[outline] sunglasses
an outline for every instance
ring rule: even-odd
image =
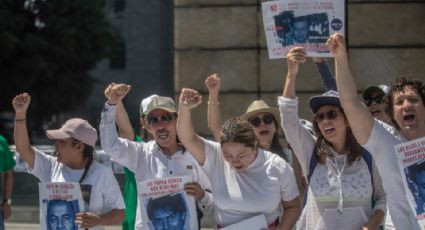
[[[326,112],[316,113],[314,117],[314,118],[316,122],[320,122],[324,120],[325,118],[329,120],[334,120],[338,115],[338,111],[340,111],[336,109],[334,110],[330,110]]]
[[[383,103],[384,99],[384,96],[377,96],[379,97],[372,98],[369,100],[364,100],[364,103],[368,106],[372,105],[374,101],[376,104],[380,104]]]
[[[250,123],[255,127],[259,127],[261,124],[262,121],[263,123],[268,125],[272,123],[273,121],[273,116],[268,114],[267,114],[262,117],[263,118],[257,117],[253,117],[255,118],[250,119]]]
[[[149,124],[154,126],[158,124],[161,121],[163,121],[167,123],[173,120],[174,119],[174,115],[172,114],[168,114],[164,115],[156,117],[152,116],[154,117],[148,117],[148,119],[147,119]]]

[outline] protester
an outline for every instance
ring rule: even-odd
[[[11,198],[13,187],[13,168],[16,164],[13,158],[13,153],[10,151],[9,146],[5,138],[0,134],[0,172],[3,176],[3,185],[2,200],[0,212],[0,230],[5,230],[4,224],[4,220],[8,219],[11,215],[12,211],[11,210],[12,199]]]
[[[403,179],[394,146],[401,143],[423,137],[425,136],[425,87],[423,82],[406,78],[399,78],[394,81],[389,92],[389,101],[391,118],[395,121],[394,124],[395,128],[383,122],[374,119],[364,104],[358,100],[356,84],[350,70],[344,37],[339,34],[334,34],[329,39],[327,43],[330,51],[335,57],[337,73],[336,72],[337,86],[341,93],[341,102],[342,106],[346,112],[348,121],[358,142],[364,146],[373,156],[376,161],[377,167],[383,177],[384,188],[387,194],[390,213],[396,229],[421,229],[416,219],[416,215],[410,207],[404,187]]]
[[[377,86],[371,85],[372,86],[368,86],[362,93],[362,96],[364,104],[368,107],[369,111],[373,117],[390,125],[394,125],[389,114],[388,95],[389,88],[385,85],[381,85]]]
[[[263,100],[255,100],[248,106],[246,113],[240,116],[250,122],[255,132],[259,147],[263,149],[277,154],[288,162],[292,166],[300,193],[300,204],[303,204],[304,192],[307,186],[305,178],[302,173],[301,167],[298,160],[294,154],[293,156],[291,149],[282,146],[279,140],[279,133],[280,127],[279,120],[279,112],[277,109],[269,107]],[[217,142],[220,142],[221,120],[219,98],[219,90],[221,81],[217,74],[212,74],[205,80],[205,84],[209,92],[208,109],[207,118],[208,116],[208,126]]]
[[[333,34],[328,41],[328,47],[335,57],[337,71],[337,85],[341,92],[341,100],[343,108],[347,111],[349,124],[352,124],[353,133],[358,141],[362,145],[371,152],[376,160],[377,166],[381,174],[383,175],[384,187],[388,195],[390,213],[396,229],[420,229],[415,217],[416,216],[409,206],[403,183],[403,177],[400,171],[397,156],[393,147],[398,144],[425,136],[425,87],[421,81],[404,78],[398,78],[392,84],[389,94],[389,101],[391,118],[395,121],[394,124],[395,128],[382,122],[375,120],[363,103],[356,98],[356,85],[351,73],[349,66],[345,42],[343,36],[339,34]]]
[[[254,131],[251,126],[245,119],[237,118],[226,121],[221,129],[220,143],[206,140],[196,134],[191,121],[191,110],[201,104],[202,100],[198,92],[190,89],[183,89],[179,99],[178,131],[180,139],[203,168],[210,180],[215,201],[215,218],[218,228],[225,227],[260,214],[264,214],[269,228],[291,229],[299,217],[300,209],[298,198],[299,194],[292,168],[279,156],[259,148]],[[279,226],[279,216],[282,216],[282,221]]]
[[[142,182],[148,180],[164,178],[175,176],[181,176],[190,175],[197,179],[193,182],[185,185],[185,190],[187,194],[193,196],[197,202],[199,208],[206,214],[214,207],[211,193],[205,191],[210,189],[210,184],[207,178],[194,158],[188,153],[183,145],[178,142],[176,123],[177,109],[175,103],[170,97],[155,96],[147,106],[146,112],[147,126],[148,131],[152,134],[153,140],[147,143],[137,142],[119,138],[116,129],[115,124],[118,120],[115,114],[119,114],[117,105],[126,96],[130,89],[129,85],[111,83],[105,91],[105,95],[108,100],[102,113],[102,118],[100,126],[100,133],[102,148],[118,163],[126,167],[134,173],[137,182]],[[142,214],[141,209],[145,208],[140,197],[139,197],[137,213],[141,215],[141,219],[136,218],[136,229],[148,229],[148,217]],[[187,169],[190,165],[192,170]]]
[[[363,101],[367,106],[372,115],[377,119],[385,122],[388,124],[393,124],[389,115],[388,104],[388,100],[387,96],[389,88],[385,85],[373,86],[373,85],[367,87],[362,93]],[[327,90],[337,90],[335,78],[330,70],[329,66],[324,58],[313,57],[312,59],[316,66],[320,74],[322,81],[326,87]],[[391,229],[395,229],[388,208],[385,217],[385,222],[384,229],[390,230]]]
[[[315,114],[313,124],[316,136],[312,135],[301,123],[298,114],[298,99],[295,93],[295,85],[300,63],[305,63],[306,54],[302,47],[295,47],[289,51],[287,61],[288,71],[282,97],[277,98],[281,114],[282,125],[288,141],[296,154],[310,181],[306,205],[299,224],[298,229],[338,229],[343,226],[347,229],[377,229],[383,220],[386,209],[386,200],[379,174],[375,167],[374,162],[370,162],[370,166],[361,146],[357,143],[346,120],[345,113],[341,108],[337,92],[331,90],[322,95],[312,97],[309,102],[311,110]],[[372,200],[376,202],[372,208]]]
[[[20,155],[22,159],[28,163],[30,173],[34,175],[43,182],[77,182],[83,185],[92,185],[89,210],[78,213],[76,217],[76,222],[81,228],[104,229],[103,225],[113,225],[120,224],[124,219],[124,209],[125,207],[119,186],[111,169],[100,164],[93,160],[93,153],[97,138],[97,131],[86,121],[79,118],[74,118],[69,120],[59,129],[46,131],[47,137],[56,141],[55,145],[56,157],[51,156],[44,153],[30,145],[26,123],[27,110],[31,99],[30,95],[25,92],[16,96],[12,102],[16,115],[15,120],[14,139],[17,151]]]

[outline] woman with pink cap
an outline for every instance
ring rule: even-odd
[[[91,191],[88,211],[78,213],[74,221],[82,228],[98,229],[99,230],[104,229],[103,225],[111,225],[120,224],[124,219],[124,203],[119,186],[111,169],[109,169],[93,160],[93,153],[97,138],[97,131],[85,120],[78,118],[69,119],[60,129],[46,131],[47,137],[56,141],[55,145],[56,157],[48,155],[30,145],[26,123],[26,114],[31,98],[28,93],[23,93],[16,96],[12,102],[16,115],[15,119],[14,140],[16,145],[16,149],[19,153],[22,159],[28,163],[30,173],[35,176],[43,182],[77,182],[82,185],[91,186]]]

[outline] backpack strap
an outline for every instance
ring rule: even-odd
[[[307,177],[307,181],[310,185],[310,180],[315,168],[316,168],[318,162],[317,159],[317,150],[318,149],[314,148],[312,156],[310,160],[309,167],[309,172]]]

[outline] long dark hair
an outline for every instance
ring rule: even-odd
[[[275,132],[273,135],[272,142],[270,148],[270,152],[275,153],[284,159],[285,161],[289,162],[289,160],[287,154],[283,151],[283,147],[280,142],[279,139],[279,126],[274,115],[272,114],[271,113],[275,126]],[[259,146],[262,148],[261,144],[259,142]]]
[[[316,134],[317,140],[315,146],[315,155],[316,153],[318,163],[324,164],[327,158],[332,158],[332,154],[330,153],[329,148],[332,144],[327,141],[322,134],[315,119],[313,119],[313,124],[314,130]],[[346,145],[349,151],[347,155],[348,159],[348,164],[351,165],[355,161],[360,159],[362,154],[362,148],[355,138],[350,127],[347,127],[345,142],[345,147]],[[339,106],[340,113],[344,116],[344,120],[348,120],[347,119],[344,112]]]
[[[87,174],[93,161],[94,156],[93,155],[94,149],[95,148],[82,142],[78,140],[73,138],[73,144],[76,145],[74,144],[82,143],[83,145],[83,158],[88,160],[87,161],[84,170],[84,171],[79,181],[80,184],[83,181]]]

